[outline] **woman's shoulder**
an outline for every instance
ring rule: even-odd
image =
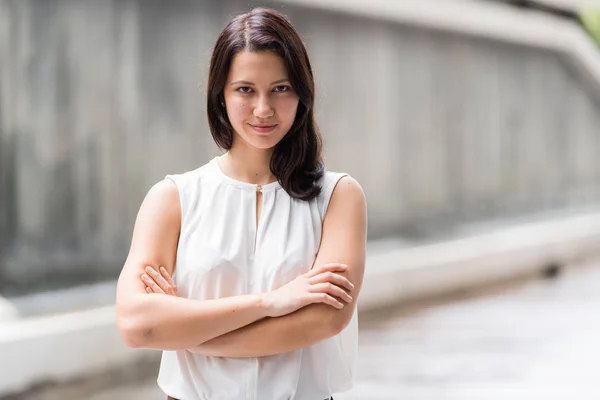
[[[332,188],[331,197],[342,197],[349,201],[359,200],[363,199],[365,195],[362,187],[356,179],[348,174],[337,174],[332,177],[332,181],[334,182],[334,187]]]
[[[323,174],[323,175],[319,181],[320,185],[322,188],[332,184],[334,184],[342,178],[348,176],[349,176],[349,174],[344,172],[340,172],[328,170],[325,170]]]
[[[317,198],[317,201],[322,217],[324,217],[330,202],[335,193],[336,197],[341,196],[350,196],[353,198],[359,198],[364,196],[362,188],[356,179],[346,172],[339,172],[326,170],[319,182],[322,190]]]
[[[178,203],[181,208],[183,218],[204,190],[203,182],[206,182],[211,175],[212,160],[194,169],[186,170],[180,172],[176,172],[166,175],[162,181],[158,185],[163,187],[165,191],[175,192],[178,199]]]
[[[203,183],[209,180],[210,177],[214,175],[213,168],[213,160],[212,160],[194,169],[187,170],[180,172],[176,172],[169,174],[164,177],[164,181],[170,181],[177,189],[181,197],[186,197],[190,196],[195,197],[202,191]]]
[[[353,192],[362,191],[361,187],[357,180],[347,172],[338,172],[334,171],[326,170],[323,175],[319,181],[319,185],[321,188],[321,196],[331,196],[336,189],[339,183],[343,182],[345,186],[349,186],[351,189],[341,189],[344,191],[349,190]]]

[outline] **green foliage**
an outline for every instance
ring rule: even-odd
[[[581,9],[578,14],[580,20],[583,26],[595,43],[600,47],[600,6],[588,6]]]

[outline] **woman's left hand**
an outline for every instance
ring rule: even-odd
[[[141,278],[146,287],[146,292],[150,294],[156,293],[159,294],[165,294],[177,296],[177,289],[175,284],[168,272],[162,265],[159,269],[160,273],[148,265],[145,269],[146,273],[141,276]]]

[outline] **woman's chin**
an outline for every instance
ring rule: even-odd
[[[270,149],[276,146],[282,138],[278,135],[272,135],[274,134],[266,135],[259,135],[253,134],[255,135],[250,135],[246,136],[246,140],[252,147],[265,150]]]

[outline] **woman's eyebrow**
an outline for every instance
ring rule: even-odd
[[[254,83],[247,81],[243,80],[239,80],[237,81],[231,82],[230,85],[238,84],[253,85],[254,85]],[[271,83],[271,85],[272,85],[289,81],[289,78],[284,78],[279,80],[278,80]]]

